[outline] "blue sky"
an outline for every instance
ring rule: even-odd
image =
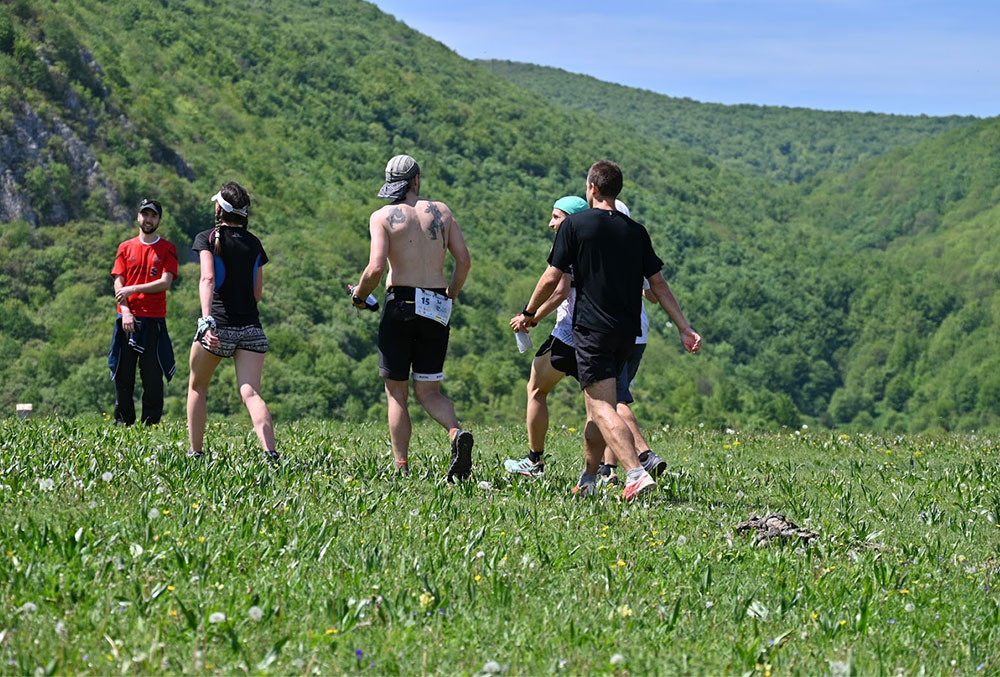
[[[1000,114],[1000,0],[907,1],[891,0],[625,0],[614,2],[548,0],[374,0],[379,8],[468,58],[494,58],[537,63],[666,94],[710,102],[782,105],[823,109],[935,115],[968,114],[986,117]]]

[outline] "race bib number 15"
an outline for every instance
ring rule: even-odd
[[[415,288],[415,311],[417,315],[433,320],[447,327],[449,322],[453,304],[451,299],[441,294],[420,288]]]

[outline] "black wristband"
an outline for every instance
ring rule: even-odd
[[[527,310],[527,306],[526,304],[521,312],[521,316],[522,315],[529,318],[535,316],[537,311],[535,312],[530,312]]]

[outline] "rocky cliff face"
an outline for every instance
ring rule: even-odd
[[[0,133],[0,221],[7,222],[21,219],[33,225],[57,224],[85,216],[125,221],[130,215],[111,182],[101,171],[99,163],[90,147],[56,114],[41,115],[23,100],[13,111],[13,120],[8,119]]]
[[[59,61],[53,59],[53,47],[22,40],[14,52],[34,77],[12,82],[10,87],[0,78],[0,222],[22,220],[34,226],[59,224],[82,218],[123,221],[131,218],[132,205],[126,203],[135,196],[122,195],[122,189],[102,170],[98,157],[102,152],[117,152],[107,148],[107,138],[112,135],[129,150],[142,146],[149,148],[148,162],[171,168],[182,179],[193,181],[194,172],[178,153],[160,140],[144,136],[115,105],[103,71],[90,52],[77,44]]]

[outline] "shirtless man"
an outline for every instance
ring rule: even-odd
[[[421,179],[418,163],[409,155],[397,155],[390,159],[385,169],[385,183],[377,195],[392,202],[373,213],[370,218],[370,259],[357,284],[352,290],[352,301],[357,308],[365,308],[368,296],[380,282],[388,259],[389,269],[384,307],[378,338],[380,374],[384,378],[388,404],[388,418],[395,465],[402,473],[408,473],[408,453],[412,427],[408,409],[409,378],[412,367],[415,397],[430,416],[448,430],[451,447],[451,458],[447,474],[448,482],[467,478],[471,471],[472,434],[460,428],[452,402],[440,392],[449,335],[452,304],[464,284],[471,265],[470,256],[460,228],[448,207],[442,202],[419,198]],[[456,263],[449,283],[444,280],[446,252],[450,252]]]

